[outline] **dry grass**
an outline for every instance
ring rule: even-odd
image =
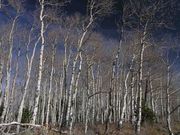
[[[141,135],[168,135],[166,128],[166,126],[162,126],[161,124],[153,124],[155,125],[144,124],[141,129]],[[131,124],[125,123],[121,129],[117,129],[117,126],[114,124],[109,125],[109,130],[108,135],[135,135],[135,133],[133,127],[132,128]],[[51,130],[46,134],[46,132],[44,130],[40,129],[35,129],[32,131],[29,130],[25,133],[19,135],[69,135],[68,134],[64,134],[56,132]],[[88,131],[88,135],[104,135],[105,127],[105,126],[101,124],[97,124],[89,127]],[[80,124],[77,124],[74,129],[73,131],[74,135],[84,135],[84,125]],[[174,123],[173,128],[173,130],[175,133],[180,132],[180,123]]]

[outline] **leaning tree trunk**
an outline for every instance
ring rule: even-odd
[[[134,54],[132,59],[130,68],[126,76],[125,81],[125,92],[123,102],[122,114],[121,115],[120,121],[119,124],[121,128],[124,120],[125,115],[125,111],[127,107],[127,102],[128,88],[128,82],[129,76],[133,67],[133,65],[135,57]]]
[[[6,83],[4,94],[5,92],[4,96],[3,109],[1,117],[1,122],[6,122],[4,121],[6,116],[9,102],[10,85],[11,79],[11,70],[12,66],[11,68],[12,64],[11,66],[12,62],[12,54],[14,39],[13,41],[13,36],[16,22],[19,16],[18,17],[17,15],[13,21],[11,29],[9,36],[8,42],[10,46],[8,57],[6,68],[6,78],[5,85]]]
[[[12,117],[13,113],[13,104],[15,92],[16,83],[19,70],[19,64],[20,50],[18,50],[17,59],[15,69],[15,73],[12,84],[12,88],[10,97],[9,106],[7,112],[7,116],[6,121],[10,122],[13,118],[12,119],[13,115]]]
[[[72,100],[73,86],[75,86],[75,80],[76,76],[75,71],[77,62],[79,57],[82,57],[79,55],[81,55],[83,43],[86,35],[89,29],[93,22],[94,20],[92,15],[90,19],[90,20],[86,27],[85,27],[83,32],[79,40],[78,41],[78,47],[77,51],[78,51],[73,62],[73,66],[71,80],[70,87],[68,95],[69,95],[68,102],[67,112],[66,119],[66,126],[70,125],[69,124],[70,113],[72,105],[71,104]]]
[[[27,69],[26,78],[24,86],[23,96],[21,100],[18,112],[17,122],[18,122],[20,123],[22,118],[23,108],[24,108],[25,100],[27,94],[27,90],[29,85],[30,79],[31,78],[32,66],[36,50],[36,48],[39,42],[40,38],[41,37],[39,37],[34,46],[32,54],[30,59],[29,60],[29,56],[27,53],[26,56],[28,66]],[[27,46],[27,51],[29,51],[29,47],[31,36],[30,34],[29,36],[29,40]],[[19,125],[17,128],[17,132],[19,132]]]

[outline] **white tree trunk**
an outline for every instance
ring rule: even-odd
[[[86,110],[86,114],[85,117],[86,115],[85,120],[85,135],[87,135],[88,126],[89,118],[89,112],[91,104],[90,106],[90,100],[88,98]]]
[[[2,106],[3,97],[3,93],[2,88],[3,90],[2,86],[3,80],[3,69],[4,65],[3,62],[0,62],[0,106]]]
[[[151,76],[150,74],[150,81],[149,79],[150,83],[150,96],[151,108],[154,113],[155,111],[154,98],[153,88]]]
[[[9,105],[7,111],[7,115],[6,120],[7,122],[11,122],[11,120],[13,120],[12,116],[13,118],[12,114],[13,116],[13,104],[15,92],[16,83],[19,70],[19,64],[20,50],[18,50],[17,59],[15,69],[15,73],[12,84],[12,90],[11,91]]]
[[[143,74],[143,68],[142,70],[143,66],[143,56],[144,52],[143,54],[144,50],[144,44],[142,44],[141,54],[140,63],[139,79],[139,90],[138,103],[139,101],[138,106],[138,115],[137,128],[137,132],[140,133],[141,124],[142,116],[142,88]]]
[[[82,50],[81,50],[82,48],[84,39],[89,29],[89,28],[93,22],[93,18],[91,17],[89,22],[87,26],[85,28],[82,34],[82,35],[78,41],[78,47],[77,51],[78,51],[73,62],[72,75],[71,80],[70,87],[68,95],[69,95],[68,102],[67,112],[66,119],[66,125],[69,125],[69,120],[71,108],[72,96],[72,92],[75,85],[75,84],[76,73],[75,75],[76,64],[77,63],[79,56],[80,58],[80,54]]]
[[[32,122],[30,123],[35,124],[37,116],[38,110],[39,99],[40,95],[41,85],[42,74],[43,66],[43,62],[44,48],[45,44],[44,33],[44,18],[43,20],[44,16],[44,9],[45,7],[44,2],[46,1],[42,0],[39,0],[39,2],[41,6],[40,16],[41,28],[41,47],[40,52],[39,67],[38,79],[36,91],[35,97],[36,95],[35,99],[34,112],[33,110]]]
[[[134,89],[135,81],[134,73],[132,72],[131,86],[131,122],[134,126],[135,122],[135,118],[136,120],[135,115],[135,93]]]
[[[141,129],[142,113],[142,98],[143,90],[142,92],[143,88],[143,84],[142,86],[143,78],[143,65],[144,57],[145,43],[144,44],[146,37],[147,31],[148,21],[147,21],[144,28],[143,34],[140,40],[140,47],[141,45],[140,52],[140,58],[139,73],[139,97],[138,101],[139,99],[138,103],[139,101],[138,106],[138,117],[136,131],[139,135]]]
[[[161,112],[161,116],[163,122],[164,120],[164,108],[163,97],[164,99],[163,92],[163,80],[161,78],[161,93],[160,100]]]
[[[23,96],[21,100],[18,112],[17,122],[18,122],[20,123],[22,118],[23,108],[24,108],[25,100],[27,92],[27,91],[29,84],[31,76],[32,68],[32,66],[36,50],[36,48],[39,42],[40,38],[41,37],[39,37],[34,46],[32,54],[29,60],[29,56],[30,55],[26,54],[27,64],[28,65],[27,69],[26,78],[24,86]],[[29,51],[28,47],[30,43],[30,39],[31,37],[29,34],[29,41],[27,45],[27,51]],[[17,129],[17,132],[19,132],[19,129]]]
[[[122,115],[121,113],[120,124],[119,122],[120,126],[121,128],[124,120],[125,114],[125,112],[127,108],[127,102],[128,88],[128,82],[129,76],[133,67],[133,65],[135,57],[134,54],[132,59],[130,68],[126,76],[125,81],[125,92],[123,102]]]
[[[167,79],[166,94],[166,118],[167,126],[169,134],[170,135],[174,135],[172,131],[171,124],[171,115],[170,111],[171,113],[170,108],[170,91],[169,93],[170,85],[170,66],[168,66],[167,69]]]
[[[49,82],[50,82],[49,86],[48,99],[47,106],[46,121],[46,125],[48,128],[49,121],[50,107],[51,101],[52,91],[52,87],[53,83],[52,85],[53,81],[54,67],[55,52],[55,49],[53,45],[53,51],[51,61],[51,70]]]
[[[47,79],[46,79],[43,86],[44,86],[43,89],[43,94],[42,101],[42,105],[41,118],[41,125],[44,125],[45,112],[46,100],[46,95],[47,83]]]
[[[52,121],[52,125],[55,126],[57,121],[56,122],[57,108],[57,101],[58,97],[57,99],[58,93],[58,83],[56,79],[55,82],[55,89],[53,101],[52,115],[51,117]]]
[[[72,131],[73,125],[75,121],[76,115],[76,111],[75,104],[78,91],[78,85],[79,81],[82,68],[82,64],[83,60],[82,58],[82,54],[81,51],[79,55],[80,59],[79,67],[76,80],[75,85],[75,89],[73,95],[72,99],[73,97],[70,111],[70,121],[71,119],[70,124],[70,135],[72,134]]]
[[[78,54],[75,59],[74,58],[72,73],[71,81],[70,86],[69,92],[68,96],[69,94],[68,101],[67,113],[66,118],[66,123],[67,127],[69,124],[69,120],[71,108],[72,100],[72,93],[75,83],[75,70],[78,57]]]
[[[59,115],[58,121],[60,128],[62,125],[63,115],[65,107],[66,96],[66,92],[64,95],[64,99],[63,97],[63,93],[64,83],[64,74],[62,79],[62,77],[60,77],[59,82],[60,87],[59,100],[59,106],[57,107],[59,107],[58,111]]]
[[[6,122],[4,121],[7,113],[7,110],[9,102],[10,87],[11,77],[11,70],[12,66],[11,68],[12,60],[12,53],[14,41],[13,38],[14,31],[16,22],[19,16],[16,16],[14,20],[13,21],[11,29],[9,36],[8,42],[10,46],[9,52],[8,54],[8,58],[6,68],[6,79],[5,83],[6,83],[4,94],[5,92],[4,97],[3,111],[1,117],[1,122]]]

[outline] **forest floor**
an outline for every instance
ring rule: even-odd
[[[148,124],[144,124],[141,129],[141,135],[168,135],[167,128],[161,124],[154,124],[152,125]],[[113,124],[109,126],[109,131],[108,135],[135,135],[133,127],[129,124],[126,123],[121,129],[117,129],[117,126],[113,125]],[[47,132],[41,129],[27,130],[25,130],[27,131],[18,135],[69,135],[66,133],[59,133],[58,131],[54,131],[53,128],[52,129],[48,131],[48,134],[44,132]],[[98,124],[90,127],[89,127],[87,135],[104,135],[105,127],[106,126]],[[84,135],[84,128],[83,126],[79,124],[80,125],[76,125],[73,131],[73,134],[76,135]],[[178,123],[173,123],[173,131],[175,134],[176,135],[180,135],[180,122],[176,122]]]

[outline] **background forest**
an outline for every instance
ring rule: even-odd
[[[180,23],[180,3],[176,0],[66,0],[0,0],[0,123],[0,134],[4,135],[15,134],[19,135],[23,133],[27,130],[36,128],[45,129],[42,133],[36,129],[35,134],[47,134],[53,130],[54,132],[72,135],[78,135],[82,134],[87,135],[115,135],[126,134],[123,129],[131,128],[132,132],[126,135],[132,134],[155,135],[165,134],[174,135],[180,132],[180,67],[179,59],[180,51],[179,41]],[[163,129],[162,133],[149,132],[153,125],[160,125]],[[107,25],[111,25],[113,28],[108,30]],[[96,134],[92,127],[97,127]],[[112,128],[116,131],[112,133]],[[97,130],[104,130],[101,132]]]

